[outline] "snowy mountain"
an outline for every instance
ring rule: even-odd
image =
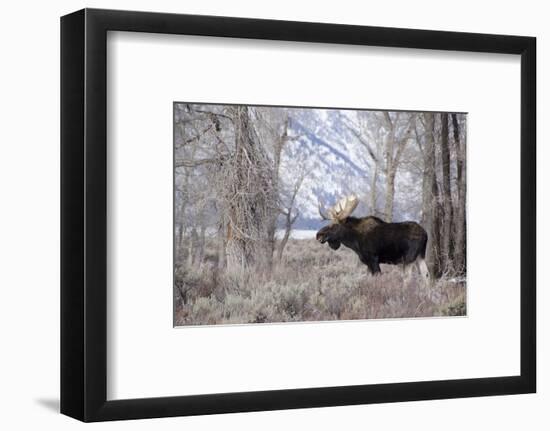
[[[300,176],[305,174],[297,199],[297,205],[300,215],[296,223],[296,228],[305,228],[317,229],[326,222],[321,221],[318,211],[318,201],[329,205],[345,194],[356,193],[360,196],[368,191],[371,178],[370,174],[371,162],[348,127],[351,120],[339,110],[309,110],[293,109],[288,111],[290,116],[290,136],[294,137],[285,147],[282,159],[281,170],[282,183],[285,189],[291,190]],[[364,213],[365,208],[357,208],[357,214]]]
[[[296,199],[296,206],[300,213],[295,225],[296,229],[317,229],[326,223],[321,220],[318,211],[318,201],[324,202],[328,206],[344,195],[355,193],[360,197],[360,204],[354,214],[359,216],[368,215],[370,211],[368,201],[375,164],[350,129],[357,122],[356,111],[350,110],[300,109],[289,109],[290,123],[289,135],[293,138],[285,146],[281,164],[281,179],[284,190],[292,190],[298,179],[304,174],[304,179]],[[395,211],[395,220],[413,219],[417,217],[417,212],[399,204],[399,198],[407,198],[408,191],[399,186],[407,183],[409,187],[419,188],[418,179],[404,173],[397,177]],[[378,209],[382,209],[384,204],[384,179],[381,173],[378,182]]]

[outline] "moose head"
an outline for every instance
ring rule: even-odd
[[[321,244],[327,242],[332,249],[336,250],[340,247],[341,243],[349,234],[350,227],[347,225],[348,219],[359,203],[358,197],[355,195],[351,195],[342,198],[333,206],[327,210],[324,209],[321,203],[319,203],[319,213],[322,219],[330,221],[332,223],[318,231],[316,238]]]

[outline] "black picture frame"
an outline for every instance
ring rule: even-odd
[[[536,57],[536,38],[526,37],[372,27],[238,18],[84,9],[61,18],[61,412],[84,422],[315,407],[529,393],[536,391]],[[312,388],[117,400],[107,401],[107,118],[107,31],[122,31],[324,43],[507,54],[519,55],[521,59],[521,369],[520,375],[485,378]]]

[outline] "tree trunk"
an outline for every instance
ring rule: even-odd
[[[441,258],[443,269],[447,271],[452,269],[452,240],[453,208],[451,190],[450,163],[449,138],[449,131],[448,127],[449,117],[446,112],[441,115],[441,152],[442,174],[442,192],[443,212],[441,244]]]
[[[443,208],[441,208],[439,187],[436,174],[434,174],[432,182],[432,195],[433,199],[432,206],[432,213],[433,211],[431,231],[432,245],[431,247],[432,251],[432,275],[437,278],[442,275],[442,255],[441,251],[442,247],[442,242],[441,237]],[[436,172],[436,166],[434,163],[433,170]],[[435,163],[436,158],[434,153],[433,159]]]
[[[378,161],[375,161],[374,164],[375,165],[374,169],[374,173],[372,178],[371,189],[371,214],[376,216],[377,214],[377,192],[378,172],[379,168],[378,167]]]
[[[291,222],[290,224],[287,217],[287,219],[285,228],[285,232],[283,238],[282,238],[278,248],[277,258],[279,262],[282,260],[283,253],[291,233],[292,227]]]
[[[198,264],[202,265],[204,259],[205,253],[206,230],[206,226],[202,223],[200,227],[199,242],[197,257]]]
[[[386,142],[385,155],[386,192],[386,198],[384,210],[384,218],[386,222],[391,222],[393,218],[393,209],[394,189],[395,179],[394,154],[395,129],[388,112],[384,112],[386,122],[390,129]]]
[[[182,263],[183,259],[183,249],[182,251],[184,233],[185,229],[185,222],[184,224],[185,216],[184,218],[185,210],[185,199],[180,197],[181,201],[179,207],[179,216],[177,225],[178,231],[176,244],[175,249],[176,247],[176,259],[178,263]]]
[[[438,198],[438,190],[436,172],[436,148],[434,136],[435,130],[435,123],[434,114],[430,113],[424,113],[425,131],[425,142],[423,150],[424,156],[423,186],[422,201],[422,224],[428,234],[428,243],[427,247],[426,260],[432,276],[439,276],[439,258],[438,254],[439,246],[439,227],[438,206],[437,202]]]
[[[226,230],[225,223],[222,221],[219,226],[218,233],[218,265],[217,265],[219,269],[224,269],[226,265]]]
[[[393,220],[394,199],[395,189],[395,182],[396,170],[392,163],[390,170],[386,176],[386,192],[385,215],[385,222],[392,222]]]
[[[273,157],[274,161],[272,182],[274,191],[273,197],[278,199],[279,191],[279,182],[281,158],[283,149],[288,139],[288,133],[290,122],[289,116],[287,115],[284,121],[281,135],[276,137],[274,144],[274,152]],[[273,211],[269,222],[267,235],[268,239],[268,268],[271,270],[273,266],[273,256],[276,246],[276,234],[277,222],[279,215],[279,211]],[[278,256],[278,260],[280,260],[280,256]]]
[[[198,235],[195,227],[193,227],[191,231],[190,235],[188,239],[188,266],[192,266],[195,262],[196,254],[197,254],[198,242]]]
[[[275,201],[272,170],[269,164],[269,159],[258,143],[258,139],[251,124],[249,108],[245,106],[234,106],[232,110],[232,118],[235,130],[235,150],[229,175],[226,181],[228,185],[226,200],[228,206],[227,255],[227,265],[244,269],[251,266],[265,265],[269,255],[269,242],[267,236],[268,222],[273,213],[278,209],[273,207]]]
[[[424,113],[425,130],[425,143],[423,147],[424,165],[422,183],[422,214],[421,223],[427,231],[430,229],[432,222],[432,214],[433,216],[432,205],[433,200],[432,193],[432,183],[435,172],[432,170],[434,153],[434,142],[433,135],[434,123],[433,114],[429,113]]]
[[[385,218],[387,222],[393,222],[395,186],[395,180],[397,172],[401,162],[401,157],[406,146],[410,135],[409,123],[408,128],[404,135],[397,139],[396,132],[397,124],[399,117],[399,113],[397,113],[394,121],[392,121],[388,112],[385,113],[386,122],[389,127],[389,132],[386,143],[386,150],[385,154],[386,160],[386,187]]]
[[[182,222],[179,222],[177,225],[178,231],[176,245],[176,255],[178,256],[177,260],[179,264],[180,263],[181,257],[181,249],[183,240],[183,236],[184,226]]]
[[[465,274],[466,270],[466,180],[466,145],[461,142],[460,135],[460,128],[456,114],[452,114],[453,133],[456,155],[457,189],[458,200],[457,205],[457,211],[455,223],[455,260],[456,258],[455,267],[460,274]]]

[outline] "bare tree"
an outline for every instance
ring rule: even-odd
[[[453,134],[456,157],[456,170],[457,196],[457,212],[455,222],[454,232],[456,244],[455,245],[455,266],[458,273],[464,274],[466,270],[466,152],[465,137],[461,139],[461,132],[457,114],[451,114],[453,129]]]
[[[450,160],[449,139],[449,116],[447,112],[440,115],[441,123],[441,156],[442,178],[442,192],[443,214],[441,240],[441,256],[442,264],[445,270],[451,270],[452,264],[452,238],[453,234],[452,230],[453,222],[453,203],[451,191],[451,174],[450,170],[451,164]]]
[[[275,251],[277,223],[280,214],[280,210],[275,209],[281,207],[280,198],[281,189],[280,184],[280,170],[282,153],[287,142],[292,139],[289,135],[290,118],[288,114],[285,110],[275,110],[267,108],[268,109],[257,109],[257,114],[256,131],[261,140],[265,142],[265,146],[270,148],[272,154],[271,181],[272,197],[273,201],[272,206],[273,209],[267,222],[267,264],[270,269],[273,263],[273,254]]]
[[[382,153],[383,151],[383,139],[381,131],[383,130],[379,122],[375,113],[368,111],[357,111],[357,124],[348,127],[351,132],[363,148],[370,161],[370,166],[373,166],[369,170],[371,174],[369,199],[370,205],[370,213],[374,215],[378,215],[378,183],[380,172],[383,168],[381,166],[384,158]]]
[[[288,207],[280,210],[284,217],[284,233],[282,237],[278,247],[277,258],[279,262],[282,260],[283,253],[291,234],[292,228],[297,219],[299,215],[299,210],[294,209],[294,204],[296,195],[299,188],[298,183],[295,188],[290,201]]]
[[[368,171],[370,175],[370,209],[372,214],[378,215],[378,183],[380,174],[384,174],[385,184],[385,202],[381,216],[388,221],[392,221],[394,217],[394,208],[396,184],[396,178],[407,143],[412,137],[413,125],[416,117],[416,113],[388,112],[358,111],[357,116],[357,123],[347,127],[365,150],[365,153],[368,157]]]
[[[422,133],[417,130],[417,141],[423,153],[424,165],[422,184],[422,216],[421,223],[428,232],[427,264],[433,276],[438,276],[440,272],[440,226],[439,193],[436,172],[436,150],[435,127],[435,115],[432,113],[423,113],[421,124],[423,127]]]
[[[304,180],[308,173],[306,170],[302,170],[295,183],[287,203],[281,210],[281,212],[284,217],[284,234],[279,244],[277,256],[279,262],[282,260],[283,252],[290,237],[293,226],[300,214],[299,210],[295,208],[296,198]]]
[[[235,153],[231,160],[231,170],[227,179],[226,202],[228,209],[227,242],[227,256],[229,264],[238,267],[245,268],[251,265],[264,263],[268,252],[266,226],[272,212],[278,209],[273,207],[274,193],[272,181],[273,177],[270,171],[270,162],[268,156],[259,144],[257,135],[251,123],[251,108],[244,106],[235,106],[230,108],[235,132]]]
[[[177,104],[174,111],[175,153],[175,200],[177,239],[175,246],[176,260],[181,262],[185,257],[190,264],[202,264],[205,256],[205,246],[207,230],[219,226],[223,213],[217,214],[215,209],[219,206],[221,196],[217,191],[224,168],[224,163],[231,157],[231,150],[226,142],[229,136],[226,130],[231,122],[230,118],[225,115],[221,107],[205,107],[201,110],[197,105]],[[223,255],[220,253],[220,260],[223,265]]]
[[[386,199],[384,213],[385,220],[389,222],[393,221],[395,186],[395,179],[405,147],[411,136],[412,131],[411,126],[416,114],[406,114],[409,118],[402,121],[403,112],[395,112],[392,117],[388,111],[384,111],[383,115],[387,129],[385,148],[385,166],[386,188]]]

